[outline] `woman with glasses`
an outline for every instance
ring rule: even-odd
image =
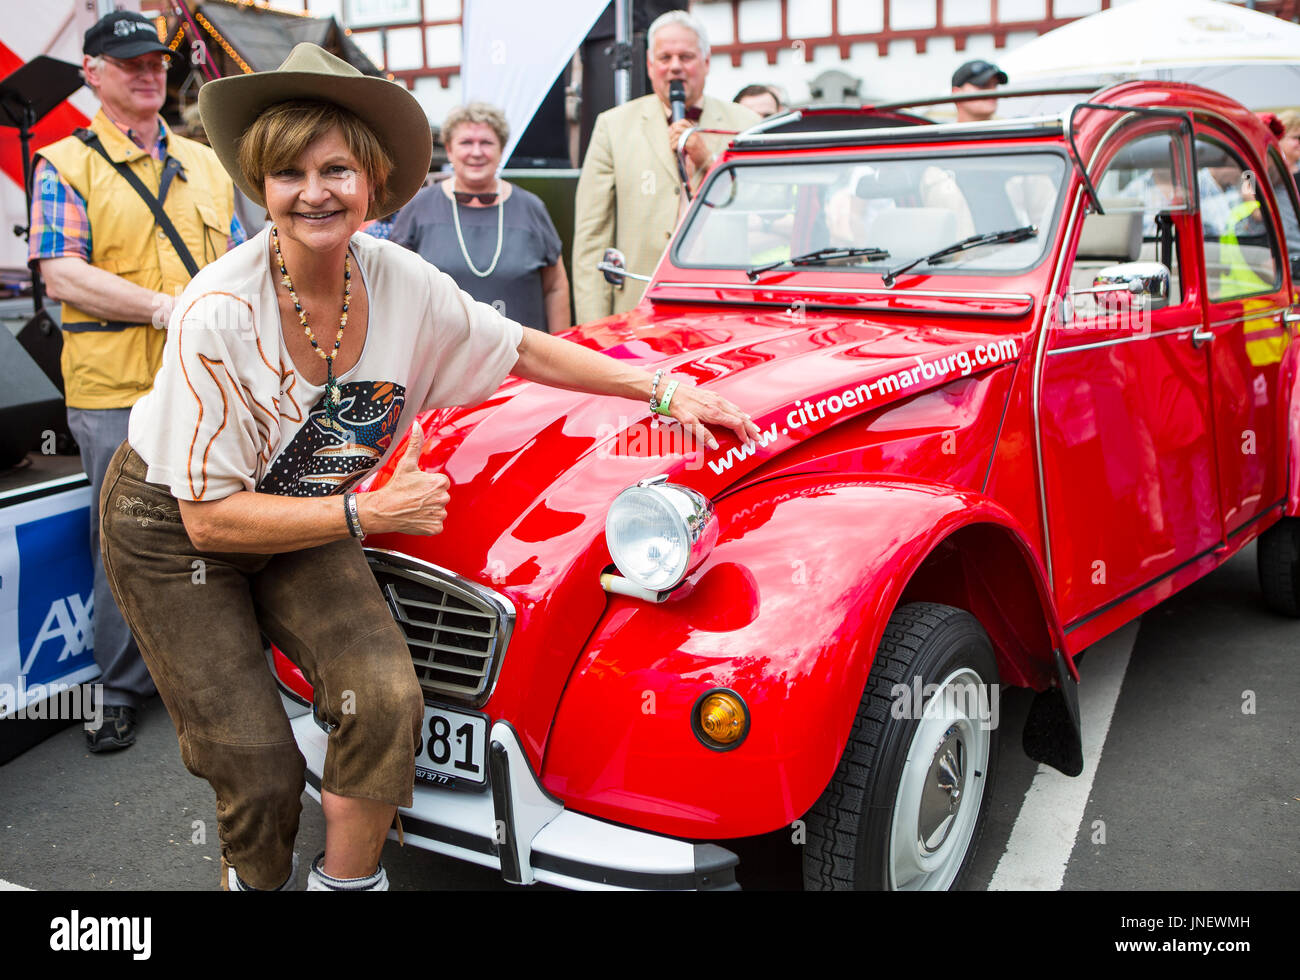
[[[568,282],[561,253],[561,240],[540,198],[497,177],[509,129],[501,110],[485,103],[477,102],[454,108],[445,121],[442,132],[453,176],[421,191],[398,215],[389,239],[417,252],[478,301],[494,305],[501,313],[524,325],[555,334],[571,326]]]

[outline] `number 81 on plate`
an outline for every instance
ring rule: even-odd
[[[487,735],[487,720],[485,716],[466,713],[441,706],[425,704],[424,722],[415,757],[416,778],[437,785],[451,785],[457,783],[468,783],[479,786],[485,785],[485,755]]]

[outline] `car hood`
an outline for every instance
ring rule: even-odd
[[[648,371],[663,368],[673,376],[720,393],[751,415],[763,431],[762,439],[743,448],[729,430],[713,427],[719,450],[687,451],[678,425],[653,426],[647,400],[588,395],[510,378],[489,400],[475,407],[434,410],[422,417],[425,445],[420,465],[451,478],[450,501],[443,533],[433,537],[373,535],[366,544],[414,555],[506,595],[518,610],[515,635],[489,708],[524,697],[530,682],[534,708],[543,688],[558,694],[569,664],[554,665],[563,676],[525,679],[510,672],[520,644],[530,645],[544,632],[552,655],[572,663],[605,604],[598,575],[610,562],[603,531],[607,511],[616,494],[639,480],[662,473],[713,498],[766,461],[839,422],[1012,360],[1023,350],[1023,336],[1006,321],[993,321],[999,332],[972,331],[973,319],[885,319],[791,311],[766,313],[695,306],[669,312],[640,309],[568,332],[566,338]],[[398,447],[388,463],[362,489],[377,489],[386,481],[402,449]],[[522,733],[526,746],[540,752],[546,723]],[[1006,353],[978,364],[975,349]]]

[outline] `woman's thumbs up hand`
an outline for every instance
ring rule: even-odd
[[[449,489],[450,481],[444,474],[425,472],[418,466],[423,447],[423,433],[417,422],[412,426],[408,444],[398,460],[392,476],[386,485],[378,491],[357,495],[362,528],[368,533],[399,533],[429,535],[441,533],[446,516],[446,506],[450,499]]]

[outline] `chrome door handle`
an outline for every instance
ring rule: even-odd
[[[1282,318],[1285,323],[1295,323],[1300,322],[1300,310],[1288,310],[1283,313]]]
[[[1193,329],[1191,339],[1194,347],[1199,347],[1208,342],[1212,342],[1215,338],[1215,334],[1211,329]]]

